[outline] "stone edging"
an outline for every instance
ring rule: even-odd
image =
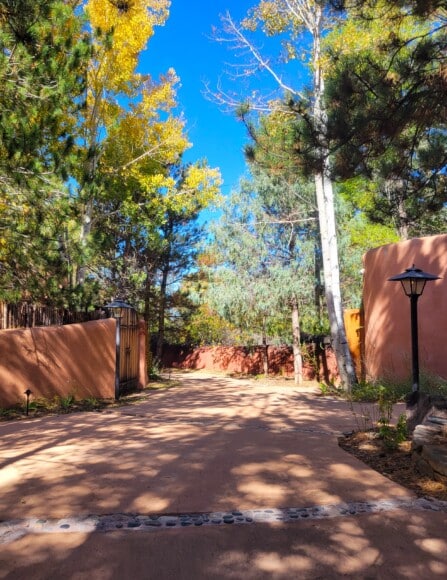
[[[447,501],[441,501],[428,498],[404,498],[399,499],[333,504],[309,507],[273,508],[238,510],[183,514],[155,514],[151,515],[125,514],[92,515],[57,519],[34,518],[20,519],[0,522],[0,544],[9,543],[27,534],[42,533],[71,533],[78,532],[85,533],[123,531],[158,531],[178,528],[235,525],[243,525],[282,523],[295,523],[306,520],[325,519],[341,517],[351,517],[363,514],[370,514],[400,510],[423,511],[438,511],[447,513]]]

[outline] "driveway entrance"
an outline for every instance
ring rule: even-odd
[[[447,544],[443,527],[447,505],[415,498],[411,492],[376,473],[337,445],[337,435],[355,428],[355,419],[344,401],[316,396],[317,388],[300,388],[191,372],[178,374],[179,387],[149,393],[143,402],[98,413],[82,413],[0,424],[2,464],[0,506],[1,578],[256,578],[400,578],[422,577],[439,578],[447,575]]]

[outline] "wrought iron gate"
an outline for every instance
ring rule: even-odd
[[[119,399],[122,394],[134,389],[138,387],[139,371],[139,321],[137,312],[132,306],[120,299],[116,299],[104,306],[104,308],[109,317],[113,317],[116,322],[116,329],[115,344],[116,348],[115,369],[115,399]]]
[[[119,363],[117,370],[119,373],[119,389],[118,396],[137,388],[138,387],[139,353],[138,326],[138,313],[132,308],[123,308],[121,312],[121,316],[117,323],[119,326]]]
[[[138,313],[132,308],[126,308],[122,310],[122,315],[120,321],[120,334],[119,379],[119,396],[138,387],[139,367],[139,334]]]

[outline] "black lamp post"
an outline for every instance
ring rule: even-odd
[[[116,320],[116,333],[115,344],[116,348],[115,371],[115,400],[118,400],[120,396],[120,372],[121,338],[121,322],[124,312],[128,309],[132,309],[132,306],[121,300],[116,299],[103,307],[110,313],[108,314]]]
[[[415,392],[419,391],[419,367],[418,344],[418,330],[417,307],[418,298],[422,295],[426,282],[436,280],[441,277],[424,272],[413,265],[411,268],[406,269],[403,273],[389,278],[388,281],[400,281],[406,295],[410,298],[411,312],[411,331],[412,353],[412,391]]]
[[[29,414],[29,402],[30,396],[32,393],[32,392],[28,387],[24,393],[26,397],[26,408],[25,413],[27,417]]]

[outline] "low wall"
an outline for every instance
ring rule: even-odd
[[[9,407],[24,401],[24,391],[29,388],[33,398],[74,395],[77,400],[90,397],[99,398],[114,398],[115,364],[115,320],[108,319],[79,324],[0,331],[0,407]],[[143,362],[140,366],[139,387],[146,386],[146,368]],[[140,359],[145,360],[144,329],[140,329]]]
[[[202,347],[191,349],[171,346],[167,346],[163,356],[163,366],[168,367],[187,369],[205,369],[211,371],[219,371],[240,374],[247,374],[254,375],[263,374],[263,347]],[[308,355],[304,357],[303,376],[304,380],[319,380],[329,382],[337,380],[337,366],[332,349],[315,349],[314,345],[307,345]],[[293,376],[293,360],[292,349],[288,347],[275,347],[269,346],[268,350],[269,368],[271,373],[286,376]]]
[[[426,272],[440,276],[441,280],[427,283],[422,296],[418,299],[419,359],[421,373],[427,372],[447,379],[447,358],[446,354],[447,332],[447,278],[446,273],[447,235],[437,235],[383,246],[367,252],[364,257],[364,290],[363,295],[365,326],[365,363],[367,375],[371,379],[386,378],[401,380],[411,378],[411,345],[410,300],[404,293],[400,283],[386,281],[389,277],[399,274],[414,264]]]

